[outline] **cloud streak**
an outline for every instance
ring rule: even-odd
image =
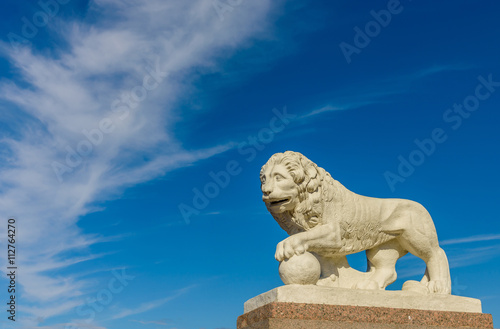
[[[9,128],[0,135],[2,165],[0,169],[0,218],[16,217],[19,223],[19,240],[24,249],[19,261],[26,279],[21,282],[27,302],[24,311],[34,318],[52,316],[66,312],[83,301],[82,288],[89,284],[75,274],[60,278],[49,277],[46,272],[51,269],[62,269],[79,262],[89,262],[104,255],[92,255],[89,248],[96,243],[104,242],[107,238],[83,234],[76,224],[81,216],[101,209],[93,205],[97,201],[114,199],[127,187],[155,178],[177,168],[217,155],[232,148],[232,144],[218,145],[202,150],[186,150],[173,132],[174,125],[190,112],[179,112],[177,104],[190,89],[190,79],[201,72],[220,70],[220,61],[242,46],[248,46],[255,38],[266,36],[268,15],[276,4],[268,0],[247,1],[220,20],[210,1],[165,1],[161,0],[137,1],[93,0],[88,6],[93,18],[58,22],[52,32],[65,43],[51,52],[26,48],[16,51],[7,44],[0,44],[0,54],[9,60],[16,76],[0,80],[0,101],[3,107],[0,119]],[[112,132],[102,134],[102,142],[92,145],[92,152],[82,152],[84,141],[92,142],[89,133],[99,128],[104,119],[114,127]],[[145,311],[165,303],[167,299],[142,305],[139,309],[122,313],[117,318]],[[153,75],[157,65],[161,65],[162,79],[148,78],[147,95],[142,94],[146,77]],[[62,184],[54,171],[54,162],[69,167],[62,174]],[[70,166],[68,160],[75,160],[75,151],[81,160],[78,166]],[[25,320],[24,326],[37,325],[36,320]],[[76,257],[67,251],[84,253]]]
[[[468,237],[453,239],[452,239],[445,240],[439,243],[442,245],[453,245],[458,244],[471,243],[489,241],[500,240],[500,234],[489,234],[485,235],[476,235]]]
[[[153,324],[165,326],[169,325],[169,323],[165,321],[160,320],[158,321],[147,321],[135,320],[131,320],[129,321],[135,322],[146,325],[151,324]]]
[[[433,65],[423,69],[416,70],[410,73],[381,79],[382,80],[372,81],[368,84],[364,81],[362,85],[356,86],[350,86],[336,92],[339,96],[332,102],[324,106],[305,113],[300,116],[300,119],[307,119],[330,112],[348,110],[354,110],[366,106],[386,102],[389,96],[405,94],[410,92],[410,83],[414,81],[424,79],[428,77],[439,73],[465,70],[472,69],[474,66],[445,64],[447,65]]]
[[[460,249],[454,248],[452,247],[446,250],[450,266],[450,268],[456,268],[472,266],[488,262],[495,258],[500,256],[500,244],[493,244],[493,245],[469,248],[460,247]],[[406,278],[421,275],[426,265],[419,259],[412,255],[407,255],[398,263],[402,265],[401,271],[398,274],[398,278]],[[476,235],[468,237],[439,241],[441,246],[452,246],[475,243],[488,242],[500,240],[500,234],[487,234],[485,235]]]
[[[178,290],[174,294],[168,297],[141,304],[139,306],[132,309],[125,309],[120,312],[116,314],[111,318],[114,320],[124,318],[129,316],[143,313],[159,307],[166,303],[171,301],[187,293],[197,285],[192,285]]]

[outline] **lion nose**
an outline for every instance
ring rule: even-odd
[[[264,184],[262,187],[262,191],[264,195],[268,196],[272,191],[270,184]]]

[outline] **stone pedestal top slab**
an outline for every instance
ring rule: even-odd
[[[424,295],[414,292],[408,291],[360,290],[332,287],[325,287],[313,285],[286,285],[271,290],[255,297],[244,303],[244,312],[247,313],[267,304],[278,302],[281,303],[298,303],[332,305],[340,305],[395,308],[400,309],[412,309],[438,311],[461,312],[482,313],[481,301],[479,299],[443,294],[432,294]]]

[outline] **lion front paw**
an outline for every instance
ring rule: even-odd
[[[354,289],[373,290],[380,290],[381,288],[377,281],[369,280],[362,280],[354,285]]]
[[[293,235],[280,242],[277,246],[275,256],[276,260],[281,261],[288,259],[295,255],[302,255],[307,251],[307,247],[298,235]]]

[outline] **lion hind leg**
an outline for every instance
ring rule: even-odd
[[[362,289],[384,289],[396,280],[397,276],[395,266],[398,259],[406,254],[407,252],[395,239],[366,251],[368,266],[369,276],[355,285],[355,288]]]
[[[430,280],[429,271],[428,273],[428,268],[426,267],[425,273],[420,282],[424,284],[427,284]]]
[[[428,281],[427,285],[430,293],[451,294],[451,280],[448,261],[446,254],[442,248],[438,247],[427,261]]]
[[[414,255],[420,258],[425,262],[427,267],[426,272],[420,283],[428,288],[429,293],[451,294],[451,281],[448,260],[444,251],[439,245],[434,225],[430,216],[424,208],[421,206],[411,211],[406,213],[404,220],[397,222],[406,225],[402,233],[396,238],[404,248]]]
[[[401,219],[397,217],[392,217],[382,222],[381,229],[382,232],[393,235],[398,235],[402,234],[405,230],[403,223],[401,223]]]
[[[426,271],[420,282],[417,281],[405,283],[402,290],[414,290],[414,285],[418,291],[423,289],[415,286],[425,286],[428,293],[449,294],[451,293],[451,280],[448,261],[445,253],[443,249],[438,246],[432,249],[432,250],[424,252],[420,252],[420,250],[410,251],[416,256],[424,260],[427,266]]]
[[[393,236],[399,236],[405,233],[406,230],[411,224],[410,218],[401,212],[396,212],[382,222],[381,223],[380,231]]]

